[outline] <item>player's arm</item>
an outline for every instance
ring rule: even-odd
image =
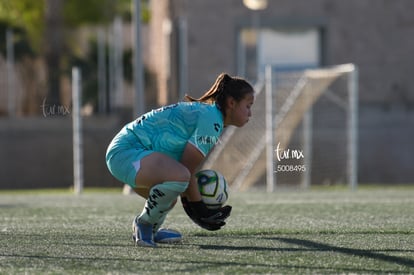
[[[231,206],[227,206],[216,210],[209,210],[202,201],[201,197],[194,174],[205,158],[199,149],[189,142],[186,146],[182,156],[181,163],[187,167],[191,173],[191,179],[188,187],[181,199],[184,209],[188,216],[197,224],[201,227],[208,230],[218,230],[225,224],[224,220],[230,215],[231,210]]]
[[[196,181],[194,174],[196,173],[197,169],[201,164],[205,157],[200,151],[199,149],[195,147],[192,143],[187,143],[182,156],[181,163],[190,171],[191,177],[189,185],[187,189],[183,194],[189,201],[201,201],[201,197]]]

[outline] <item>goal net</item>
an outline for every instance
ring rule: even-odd
[[[307,187],[313,184],[347,184],[352,188],[356,187],[357,179],[357,70],[353,63],[326,68],[289,72],[283,72],[267,67],[265,77],[255,85],[256,96],[250,121],[242,128],[229,127],[224,132],[218,143],[205,162],[202,168],[219,170],[224,175],[233,190],[246,190],[253,186],[266,186],[268,191],[273,191],[275,186],[296,186]]]

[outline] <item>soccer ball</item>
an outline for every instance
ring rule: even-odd
[[[214,209],[220,208],[228,199],[227,183],[223,175],[217,171],[211,170],[202,170],[195,174],[197,181],[200,193],[202,197],[203,202],[206,204],[207,208]]]

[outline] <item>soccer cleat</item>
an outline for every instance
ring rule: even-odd
[[[133,239],[135,243],[139,246],[150,247],[156,247],[156,245],[154,241],[153,226],[153,225],[140,220],[139,220],[137,216],[134,220],[132,225],[133,229]]]
[[[169,243],[169,244],[181,242],[182,240],[182,234],[175,230],[171,229],[160,228],[154,235],[154,242],[157,243]],[[137,238],[136,234],[136,230],[135,223],[133,225],[133,233],[132,238],[135,243]]]
[[[177,243],[181,241],[182,239],[182,234],[179,232],[175,230],[163,228],[160,228],[154,235],[154,241],[157,243]]]

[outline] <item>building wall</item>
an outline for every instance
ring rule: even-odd
[[[358,65],[360,71],[359,128],[359,182],[382,182],[389,183],[414,182],[414,170],[410,167],[414,161],[414,141],[414,79],[411,75],[414,70],[414,0],[270,0],[267,10],[258,12],[262,26],[317,25],[324,29],[324,65],[329,65],[352,62]],[[242,0],[182,0],[166,1],[152,0],[153,14],[150,29],[149,57],[145,56],[157,76],[157,86],[162,95],[159,104],[178,99],[168,94],[171,90],[176,94],[176,79],[177,75],[176,22],[184,17],[187,21],[188,33],[188,92],[194,96],[199,96],[210,87],[219,73],[225,71],[235,75],[237,66],[236,53],[237,30],[241,27],[251,25],[254,14],[242,5]],[[70,187],[73,183],[71,118],[67,117],[37,118],[0,119],[0,188],[57,187]],[[97,117],[85,119],[84,132],[85,186],[122,186],[108,173],[104,158],[107,145],[127,120],[120,117]],[[165,16],[172,21],[170,48],[164,50],[163,23]],[[172,56],[169,62],[164,59],[167,52]]]
[[[414,81],[411,77],[409,72],[414,70],[414,50],[414,18],[414,2],[409,0],[398,0],[394,1],[382,0],[351,0],[347,1],[335,0],[315,0],[311,1],[301,0],[269,0],[267,10],[258,12],[262,26],[275,26],[321,24],[326,30],[324,59],[325,65],[348,63],[352,62],[358,65],[360,70],[361,103],[365,103],[385,105],[396,103],[408,104],[414,108]],[[189,62],[188,69],[190,81],[189,85],[191,93],[200,94],[209,86],[217,74],[224,71],[236,74],[236,29],[242,24],[248,25],[251,21],[254,12],[249,10],[243,5],[241,0],[224,1],[216,0],[206,1],[196,0],[187,2],[186,13],[189,29]]]
[[[414,156],[407,152],[414,152],[414,146],[409,137],[414,137],[414,129],[411,125],[414,120],[414,79],[411,75],[414,70],[414,1],[408,0],[345,0],[269,0],[267,9],[259,12],[250,11],[243,5],[242,0],[190,0],[170,1],[170,18],[186,18],[188,25],[188,94],[199,96],[210,87],[219,73],[225,71],[236,75],[237,61],[236,50],[237,32],[241,27],[252,25],[255,17],[260,17],[260,26],[273,27],[302,26],[317,26],[323,29],[323,40],[322,65],[333,65],[347,63],[355,63],[359,69],[359,176],[361,182],[414,182],[414,175],[406,166],[414,162]]]
[[[41,188],[70,188],[73,184],[72,119],[68,116],[62,116],[0,119],[0,189]],[[123,187],[109,172],[106,166],[105,159],[106,149],[111,140],[120,129],[124,122],[120,116],[106,116],[102,117],[91,117],[83,120],[83,133],[84,185],[88,187]]]

